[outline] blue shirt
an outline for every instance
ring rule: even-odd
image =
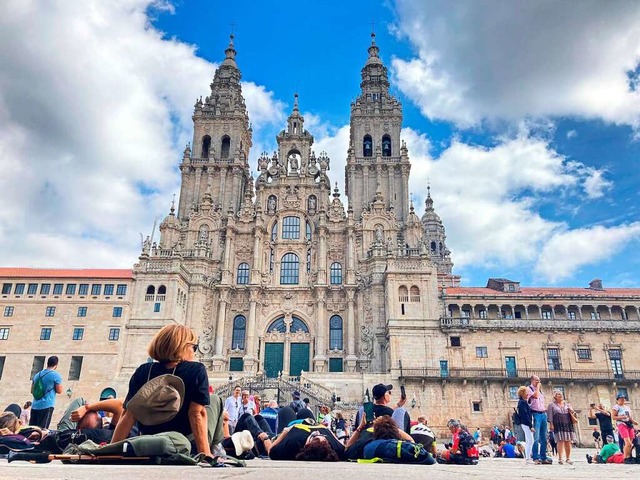
[[[57,393],[56,392],[56,386],[62,384],[62,376],[55,370],[44,369],[36,374],[31,381],[35,383],[36,379],[41,378],[45,388],[45,395],[39,400],[34,399],[32,406],[32,410],[41,410],[54,407]]]
[[[277,432],[277,425],[278,409],[270,408],[266,408],[260,411],[260,415],[264,418],[271,428],[272,432]]]

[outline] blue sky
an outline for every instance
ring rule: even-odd
[[[298,91],[307,129],[316,137],[315,151],[327,150],[332,160],[330,176],[343,189],[343,169],[348,141],[349,104],[357,95],[372,26],[391,79],[391,91],[404,103],[404,137],[413,166],[410,186],[419,216],[424,212],[424,185],[430,180],[436,209],[444,222],[455,267],[466,285],[484,285],[489,276],[509,277],[528,285],[585,286],[597,276],[608,286],[640,286],[640,232],[638,178],[640,163],[640,94],[636,89],[640,58],[640,5],[635,2],[476,1],[460,3],[434,0],[263,2],[110,0],[64,1],[11,0],[0,5],[0,199],[0,242],[4,266],[131,267],[140,252],[140,234],[150,234],[155,220],[166,215],[173,194],[179,191],[178,165],[185,143],[191,140],[191,113],[196,97],[208,95],[210,80],[229,40],[232,23],[248,109],[254,128],[253,166],[262,150],[272,151],[292,105],[293,93]]]

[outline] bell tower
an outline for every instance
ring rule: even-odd
[[[213,209],[237,213],[251,179],[248,161],[249,151],[252,144],[252,131],[240,83],[241,75],[235,60],[234,36],[230,35],[230,44],[225,51],[225,58],[216,71],[210,87],[212,92],[204,100],[198,99],[195,104],[193,117],[194,131],[192,147],[187,146],[180,167],[182,179],[178,216],[179,220],[187,220],[190,212],[198,210],[206,193],[213,203]]]
[[[355,219],[359,220],[379,192],[387,210],[393,206],[397,221],[404,224],[409,211],[408,183],[410,170],[410,164],[406,147],[400,138],[402,119],[402,104],[389,93],[389,82],[387,69],[379,57],[379,49],[375,42],[375,34],[371,33],[372,40],[368,50],[368,58],[361,72],[361,93],[351,105],[350,126],[350,143],[345,171],[346,194],[349,200],[349,207],[353,210]]]

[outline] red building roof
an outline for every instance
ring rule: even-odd
[[[108,279],[119,279],[128,280],[133,278],[133,273],[131,269],[53,269],[42,268],[0,267],[0,278],[85,278]]]

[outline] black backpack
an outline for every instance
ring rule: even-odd
[[[475,440],[469,432],[465,430],[461,430],[459,433],[459,447],[462,454],[465,458],[469,459],[473,459],[478,460],[479,455]]]
[[[514,406],[514,411],[512,414],[512,421],[514,426],[522,424],[521,423],[519,417],[518,411]]]

